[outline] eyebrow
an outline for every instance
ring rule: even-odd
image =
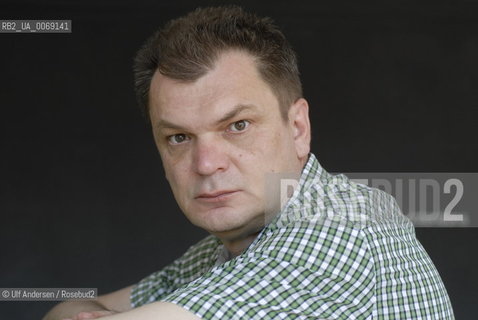
[[[232,110],[227,113],[215,123],[218,124],[219,124],[227,121],[233,118],[240,113],[245,110],[255,109],[257,108],[253,105],[248,105],[238,104],[240,105],[236,105]]]
[[[256,109],[257,107],[255,105],[245,104],[239,104],[235,106],[234,105],[233,109],[228,112],[215,123],[216,125],[227,121],[235,117],[242,112],[246,110]],[[173,123],[166,120],[159,120],[156,126],[161,129],[164,128],[182,130],[185,129],[178,125]]]

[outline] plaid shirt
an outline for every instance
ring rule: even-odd
[[[131,295],[131,302],[134,307],[160,300],[174,303],[192,312],[203,319],[419,319],[454,319],[451,303],[441,279],[430,258],[416,238],[413,225],[401,212],[393,197],[382,191],[352,182],[343,175],[330,175],[320,165],[312,153],[302,173],[298,187],[279,215],[263,229],[255,240],[241,255],[226,261],[224,247],[216,237],[209,236],[193,246],[181,257],[163,269],[140,281],[134,288]]]

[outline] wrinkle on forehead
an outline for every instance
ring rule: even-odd
[[[220,55],[213,69],[208,73],[195,81],[187,82],[166,77],[157,71],[153,77],[150,92],[150,111],[151,119],[161,119],[176,123],[188,119],[197,123],[199,117],[204,118],[205,111],[215,120],[235,106],[241,104],[260,105],[266,96],[276,99],[268,84],[263,81],[257,69],[254,59],[250,54],[239,51],[229,51]]]

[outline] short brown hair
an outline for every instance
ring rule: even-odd
[[[137,54],[134,61],[135,91],[141,109],[147,118],[150,83],[156,69],[165,76],[173,79],[187,81],[195,81],[214,67],[214,63],[222,52],[232,49],[243,50],[249,53],[256,58],[259,73],[265,82],[268,83],[279,101],[282,117],[286,120],[289,106],[302,96],[302,87],[300,81],[296,55],[283,34],[269,17],[259,17],[236,6],[221,7],[199,8],[183,17],[171,21],[149,38]]]

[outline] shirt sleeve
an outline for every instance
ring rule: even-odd
[[[328,319],[334,318],[353,319],[366,319],[371,315],[374,302],[374,272],[366,244],[359,231],[347,226],[323,222],[311,229],[310,222],[297,221],[291,226],[275,230],[259,239],[254,248],[248,250],[243,254],[221,265],[216,266],[197,279],[166,296],[162,300],[174,303],[190,311],[205,320],[234,319]]]
[[[215,264],[217,257],[218,248],[220,243],[216,237],[212,236],[207,237],[191,247],[179,258],[159,271],[155,272],[143,279],[133,287],[130,297],[132,307],[135,308],[161,299],[175,290],[196,279],[203,274]]]

